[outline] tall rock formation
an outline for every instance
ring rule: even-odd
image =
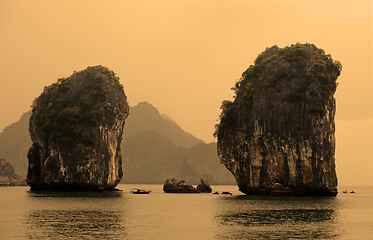
[[[312,44],[298,44],[283,48],[275,46],[266,49],[244,73],[234,88],[236,95],[234,101],[223,101],[220,123],[216,127],[216,134],[218,138],[218,154],[223,164],[232,172],[241,191],[247,194],[282,195],[328,195],[335,196],[337,192],[337,179],[335,169],[335,126],[334,119],[336,108],[336,103],[333,96],[336,90],[336,80],[341,70],[341,64],[334,60],[321,49]]]
[[[128,115],[128,104],[123,88],[114,72],[102,66],[95,66],[76,73],[67,78],[60,78],[58,82],[46,87],[43,92],[34,102],[29,125],[30,136],[33,144],[28,153],[29,164],[27,180],[32,189],[55,190],[112,190],[120,181],[122,177],[121,141],[125,120]]]

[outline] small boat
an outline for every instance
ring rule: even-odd
[[[151,190],[137,189],[135,188],[133,189],[137,191],[131,191],[131,193],[136,194],[148,194],[152,191]]]
[[[355,191],[353,190],[349,193],[355,193]]]
[[[343,193],[347,193],[347,190],[346,190],[344,191],[343,192]]]

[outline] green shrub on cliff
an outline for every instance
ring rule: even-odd
[[[242,110],[248,112],[254,107],[254,103],[253,99],[259,94],[271,94],[275,91],[281,93],[282,101],[287,101],[292,103],[303,102],[311,106],[308,113],[311,117],[323,117],[326,112],[326,104],[335,93],[337,85],[336,81],[342,69],[340,62],[334,60],[321,49],[312,44],[303,44],[297,43],[288,47],[280,48],[276,45],[267,49],[259,55],[251,66],[242,74],[242,78],[234,86],[235,94],[233,102],[223,101],[221,108],[220,123],[216,125],[216,129],[214,136],[218,135],[219,129],[226,128],[234,129],[237,124],[237,115]]]
[[[72,146],[77,144],[94,145],[96,140],[91,128],[95,126],[103,116],[100,116],[99,109],[106,98],[106,94],[103,86],[107,80],[111,81],[118,90],[123,92],[123,87],[119,82],[119,78],[115,74],[105,67],[99,66],[100,71],[97,71],[97,68],[88,68],[87,71],[76,72],[68,78],[59,78],[57,82],[46,88],[39,98],[35,100],[32,107],[35,114],[36,123],[39,128],[43,130],[45,140],[51,139],[62,146]],[[39,109],[36,109],[36,105],[39,105]],[[80,81],[72,81],[78,79]]]

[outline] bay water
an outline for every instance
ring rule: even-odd
[[[211,194],[169,194],[163,192],[162,185],[121,184],[117,187],[123,192],[31,192],[28,187],[0,187],[0,239],[373,239],[373,187],[339,187],[340,193],[335,197],[281,197],[247,196],[238,191],[237,186],[212,186],[214,192],[230,191],[233,195]],[[149,195],[136,195],[129,192],[134,188],[152,190]],[[342,193],[342,190],[355,191],[356,193]]]

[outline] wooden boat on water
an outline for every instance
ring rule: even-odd
[[[135,191],[131,191],[131,193],[136,194],[148,194],[152,191],[151,190],[147,190],[134,188]]]

